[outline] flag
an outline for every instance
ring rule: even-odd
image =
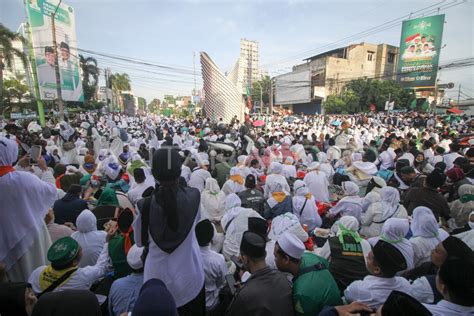
[[[411,102],[410,107],[412,110],[416,109],[417,104],[417,100],[415,99]]]
[[[249,110],[250,113],[252,109],[251,97],[250,92],[250,88],[248,85],[246,88],[247,104],[247,106]]]

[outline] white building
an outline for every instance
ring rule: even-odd
[[[261,79],[261,73],[259,67],[259,45],[257,41],[255,41],[244,39],[240,39],[240,57],[238,63],[239,63],[240,71],[242,74],[242,92],[245,93],[247,86],[251,88],[253,83]]]

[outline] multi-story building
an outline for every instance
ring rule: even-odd
[[[305,70],[310,70],[311,76],[311,91],[312,103],[297,105],[297,109],[293,109],[295,113],[301,112],[314,113],[313,109],[307,110],[306,106],[317,107],[316,113],[320,111],[322,101],[326,99],[327,96],[340,93],[345,85],[352,80],[356,79],[371,78],[381,80],[396,80],[396,69],[399,52],[399,47],[383,44],[372,44],[363,42],[339,48],[319,54],[306,59],[306,63],[301,64],[293,67],[293,72]]]
[[[242,90],[245,94],[247,87],[252,87],[253,82],[260,80],[261,74],[259,67],[259,46],[257,41],[255,41],[244,39],[240,39],[240,57],[238,62],[241,74],[242,74]]]

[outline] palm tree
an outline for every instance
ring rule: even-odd
[[[122,104],[121,99],[119,96],[120,91],[130,91],[131,89],[131,81],[128,75],[129,74],[124,73],[120,74],[121,73],[118,73],[110,75],[109,80],[109,88],[112,88],[113,99],[115,95],[116,104],[121,108],[122,108]]]
[[[84,95],[85,102],[87,103],[95,97],[97,89],[100,71],[98,67],[98,63],[96,59],[92,57],[85,57],[79,54],[79,61],[83,76],[82,85],[83,85]]]
[[[11,68],[14,61],[15,56],[21,59],[26,68],[27,63],[27,59],[25,54],[17,48],[13,47],[12,42],[16,40],[26,41],[20,34],[11,31],[2,24],[0,22],[0,108],[1,108],[3,97],[3,72],[5,65],[9,68]]]

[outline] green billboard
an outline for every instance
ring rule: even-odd
[[[397,74],[398,80],[401,85],[406,88],[429,87],[435,86],[437,74],[440,51],[442,43],[442,37],[445,15],[439,15],[419,18],[403,22],[400,44],[400,55]]]

